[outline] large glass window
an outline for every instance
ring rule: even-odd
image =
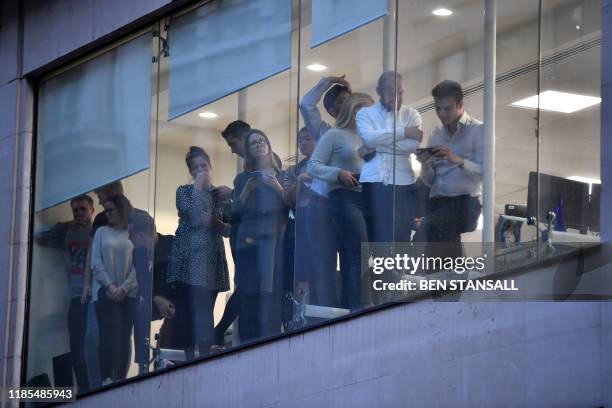
[[[33,385],[77,386],[80,392],[304,328],[390,302],[413,299],[422,280],[471,278],[564,253],[563,249],[598,240],[600,187],[599,132],[600,0],[498,2],[494,214],[496,253],[482,243],[483,165],[493,159],[484,155],[485,2],[448,1],[444,8],[413,1],[331,2],[324,0],[211,1],[163,18],[154,28],[41,79],[39,91],[36,178],[29,302],[27,383]],[[400,254],[422,263],[388,262]],[[487,254],[494,258],[476,268]]]

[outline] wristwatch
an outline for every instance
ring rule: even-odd
[[[457,166],[461,169],[465,168],[464,167],[465,162],[464,159],[461,159],[461,161]]]

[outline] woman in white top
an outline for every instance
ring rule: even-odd
[[[93,272],[94,282],[93,298],[99,325],[100,346],[99,347],[101,376],[104,384],[126,378],[129,365],[131,352],[130,337],[134,322],[134,317],[137,288],[136,274],[132,260],[132,254],[133,246],[130,240],[127,228],[129,215],[133,209],[127,197],[118,194],[110,196],[103,203],[105,214],[108,220],[108,224],[99,228],[95,234],[92,245],[92,261],[91,268]]]

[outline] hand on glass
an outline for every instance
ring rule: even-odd
[[[453,151],[446,145],[441,145],[434,147],[434,156],[441,159],[446,160],[454,164],[459,164],[463,161],[460,157],[453,153]]]
[[[332,85],[337,84],[338,84],[347,88],[350,94],[352,91],[350,85],[348,82],[345,78],[345,74],[341,75],[343,76],[330,76],[326,78],[331,82]]]
[[[353,175],[353,174],[345,170],[340,170],[337,177],[339,182],[344,186],[347,187],[353,187],[358,186],[359,182]]]

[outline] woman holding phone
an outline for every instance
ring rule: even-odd
[[[234,185],[238,199],[235,204],[234,215],[239,221],[236,243],[236,282],[240,295],[239,331],[241,340],[252,340],[280,332],[282,297],[283,240],[288,216],[288,209],[285,203],[285,193],[281,184],[282,174],[275,162],[271,145],[266,135],[260,130],[252,129],[245,139],[245,171],[237,176]]]

